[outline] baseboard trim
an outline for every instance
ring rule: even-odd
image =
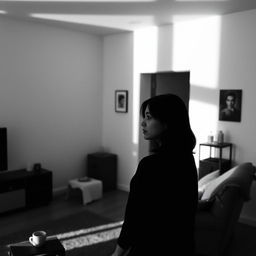
[[[256,219],[248,217],[249,216],[240,216],[239,221],[241,223],[246,224],[250,226],[256,227]]]
[[[57,197],[63,195],[67,193],[67,186],[61,186],[63,187],[54,188],[53,191],[53,197]]]

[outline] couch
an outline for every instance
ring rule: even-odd
[[[251,163],[247,162],[236,166],[219,176],[219,171],[215,171],[200,179],[198,183],[199,189],[199,197],[198,208],[196,216],[195,232],[196,250],[198,255],[217,256],[226,255],[227,250],[233,234],[235,226],[238,221],[244,202],[250,200],[250,191],[256,168]]]

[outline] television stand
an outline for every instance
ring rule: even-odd
[[[26,169],[21,169],[19,170],[11,171],[7,171],[0,173],[0,213],[2,213],[14,210],[25,208],[30,208],[34,207],[48,204],[52,199],[52,172],[43,168],[39,171],[26,171]]]

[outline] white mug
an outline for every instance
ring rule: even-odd
[[[29,239],[30,243],[34,246],[38,246],[36,247],[43,245],[45,243],[46,239],[47,236],[45,231],[37,231],[33,232],[33,233],[31,237],[29,237]]]

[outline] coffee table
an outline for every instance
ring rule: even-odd
[[[63,246],[59,240],[55,237],[50,237],[52,238],[47,238],[46,242],[42,246],[38,247],[33,246],[29,241],[26,241],[10,245],[9,255],[12,256],[65,256],[65,250]]]

